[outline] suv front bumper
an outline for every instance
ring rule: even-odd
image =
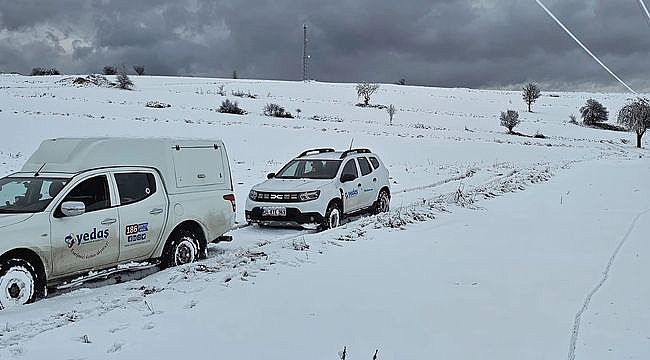
[[[245,213],[246,221],[257,223],[296,223],[300,224],[317,223],[319,224],[323,222],[323,215],[317,212],[301,212],[299,208],[286,207],[286,216],[262,216],[262,207],[253,207],[250,211],[246,209]]]

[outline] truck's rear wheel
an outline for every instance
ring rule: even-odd
[[[166,245],[162,255],[162,266],[167,267],[176,266],[190,263],[196,261],[199,256],[199,245],[198,237],[192,232],[185,230],[181,230],[173,234]]]
[[[25,260],[16,258],[7,260],[0,265],[0,310],[8,307],[24,305],[35,301],[38,292],[37,289],[38,286],[36,272],[33,266]]]

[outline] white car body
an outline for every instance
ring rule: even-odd
[[[353,149],[346,151],[337,151],[327,148],[307,150],[287,164],[277,174],[270,174],[266,181],[253,186],[246,201],[246,220],[253,223],[270,224],[278,223],[321,224],[327,228],[337,226],[341,217],[366,210],[387,211],[390,192],[389,173],[377,155],[366,149]],[[334,223],[330,222],[328,210],[337,207],[339,219]],[[344,178],[344,173],[354,171],[354,177]],[[311,169],[319,164],[324,169]],[[289,172],[292,176],[283,176]]]
[[[163,251],[175,251],[167,265],[176,265],[177,255],[191,261],[206,253],[207,243],[217,240],[234,226],[235,202],[227,152],[221,140],[142,138],[62,138],[45,140],[20,171],[0,179],[0,309],[15,303],[26,303],[46,294],[46,286],[57,285],[69,277],[133,262],[164,257]],[[186,248],[176,249],[181,238],[185,239]]]

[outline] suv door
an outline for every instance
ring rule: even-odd
[[[360,197],[361,208],[367,208],[373,205],[378,196],[378,187],[376,174],[373,173],[373,170],[371,165],[368,161],[366,157],[358,157],[357,159],[358,163],[361,173],[360,181],[362,186]]]
[[[355,159],[349,159],[343,167],[339,179],[341,183],[342,199],[344,206],[343,212],[348,213],[353,212],[361,208],[362,205],[360,201],[361,199],[360,194],[362,190],[362,186],[360,180]],[[344,177],[349,176],[354,177],[354,180],[343,182]]]
[[[166,220],[168,201],[157,173],[152,171],[139,171],[112,172],[116,184],[119,201],[118,211],[121,235],[120,240],[120,251],[119,262],[123,261],[149,257],[162,234]]]
[[[117,208],[112,207],[114,196],[111,192],[107,177],[104,173],[99,175],[92,175],[72,184],[71,188],[63,196],[50,216],[51,235],[50,239],[53,263],[53,272],[55,276],[74,273],[78,271],[104,267],[117,262],[119,255],[119,243],[118,212]],[[61,210],[61,204],[67,201],[79,201],[85,204],[85,213],[75,216],[65,216]]]

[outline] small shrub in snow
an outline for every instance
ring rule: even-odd
[[[501,112],[500,120],[500,124],[508,129],[509,133],[513,133],[513,128],[517,126],[520,122],[519,115],[517,111],[511,110],[507,110],[507,112]]]
[[[292,117],[294,116],[287,112],[285,112],[285,109],[279,105],[274,103],[269,103],[263,108],[263,113],[265,116],[269,116],[283,118],[294,118]]]
[[[146,107],[155,108],[168,108],[172,106],[169,104],[164,103],[156,101],[148,101],[145,105]]]
[[[607,121],[608,117],[608,112],[606,108],[595,99],[588,99],[585,105],[582,106],[579,110],[581,114],[583,121],[584,125],[593,125]]]
[[[364,82],[356,84],[356,89],[358,98],[363,98],[363,106],[368,106],[371,96],[380,88],[379,84]]]
[[[55,68],[46,68],[36,67],[32,69],[31,75],[34,76],[39,76],[56,75],[60,75],[61,73]]]
[[[219,84],[221,85],[217,86],[217,90],[216,93],[221,96],[226,96],[225,89],[224,91],[224,86],[223,84]]]
[[[393,118],[396,112],[396,108],[391,104],[386,110],[387,110],[389,117],[389,125],[393,126],[392,125]]]
[[[130,90],[133,85],[133,83],[128,76],[125,68],[121,68],[117,76],[117,80],[118,84],[117,85],[120,89],[129,90]]]
[[[116,75],[117,73],[117,69],[113,66],[104,66],[103,69],[103,74],[106,75]]]
[[[531,83],[526,84],[523,88],[522,96],[524,101],[528,106],[528,112],[532,112],[531,109],[531,104],[535,102],[541,95],[541,92],[539,88],[535,83],[531,82]]]
[[[233,102],[228,99],[225,99],[218,110],[221,113],[225,113],[241,115],[245,114],[246,112],[245,110],[241,109],[236,101]]]
[[[535,135],[532,137],[537,138],[546,139],[547,137],[542,133],[538,131],[537,131]]]
[[[569,123],[576,125],[580,124],[578,123],[576,115],[572,114],[570,114],[569,117],[570,118]]]
[[[231,93],[234,96],[238,97],[256,99],[257,97],[257,95],[251,93],[250,91],[244,92],[240,90],[236,91],[232,90]]]

